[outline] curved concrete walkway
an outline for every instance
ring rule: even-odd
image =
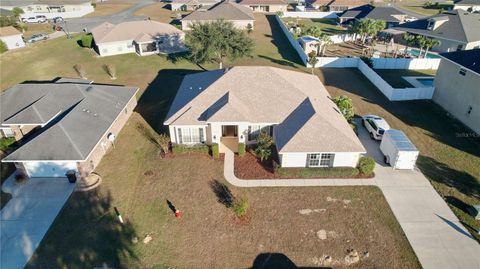
[[[375,177],[371,179],[286,179],[282,180],[270,179],[253,180],[238,179],[234,174],[234,154],[230,151],[225,152],[224,169],[224,177],[231,184],[238,187],[286,187],[309,186],[379,186],[417,256],[423,268],[428,269],[480,269],[480,246],[450,209],[446,203],[435,190],[425,176],[418,170],[411,171],[395,170],[383,164],[383,156],[379,149],[379,142],[370,140],[364,128],[360,128],[359,137],[367,150],[367,154],[376,160]]]

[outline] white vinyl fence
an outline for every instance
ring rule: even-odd
[[[397,69],[420,70],[430,69],[437,70],[440,63],[441,58],[423,58],[419,59],[415,58],[408,58],[410,59],[404,58],[372,58],[374,69]]]
[[[303,49],[296,39],[294,37],[289,31],[286,26],[280,18],[280,17],[276,15],[275,17],[277,21],[277,22],[280,26],[280,27],[292,46],[297,52],[301,59],[303,63],[303,64],[307,65],[308,60],[308,56],[305,53]]]
[[[285,12],[283,13],[283,17],[300,18],[319,18],[317,19],[324,18],[338,18],[338,16],[336,12],[321,12],[309,11],[291,11],[289,12]]]

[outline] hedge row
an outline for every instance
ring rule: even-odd
[[[276,174],[282,177],[295,178],[339,178],[348,177],[352,178],[358,176],[360,172],[358,168],[344,167],[322,168],[284,168],[282,167],[277,169]]]
[[[172,147],[172,153],[176,154],[180,153],[184,153],[195,152],[204,153],[208,154],[209,152],[209,148],[207,145],[203,144],[188,145],[178,144],[173,144]]]

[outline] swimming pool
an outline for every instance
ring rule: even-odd
[[[416,49],[412,49],[414,48],[410,49],[409,48],[408,53],[413,57],[418,57],[418,56],[420,52],[420,50]],[[432,53],[428,52],[426,58],[440,58],[440,56],[434,53]],[[423,50],[422,53],[423,56],[425,54]]]
[[[430,87],[428,86],[433,86],[434,80],[433,78],[417,78],[416,80],[425,86]]]
[[[417,88],[421,88],[434,87],[434,77],[428,76],[403,76],[402,78],[412,85],[413,87]]]

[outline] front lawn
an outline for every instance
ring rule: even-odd
[[[414,87],[410,83],[403,78],[403,76],[411,76],[434,77],[436,73],[436,70],[416,70],[394,69],[373,69],[377,74],[381,76],[384,80],[394,88],[405,88]]]
[[[402,4],[401,7],[403,8],[411,11],[417,13],[427,16],[435,15],[440,13],[444,11],[448,11],[449,9],[453,8],[453,4],[439,4],[438,6],[426,7],[422,6],[424,5],[412,5]]]
[[[297,266],[314,267],[327,266],[328,256],[337,267],[345,267],[345,257],[350,249],[357,253],[360,260],[356,265],[360,268],[421,268],[408,242],[379,189],[375,187],[282,188],[236,188],[229,185],[223,179],[223,162],[204,154],[180,154],[164,159],[160,158],[156,147],[139,131],[138,124],[145,124],[140,115],[135,113],[116,139],[116,147],[105,156],[97,171],[103,178],[103,183],[98,190],[88,193],[74,193],[51,228],[26,268],[64,267],[73,268],[111,267],[127,268],[276,268],[293,263]],[[247,217],[241,221],[236,219],[231,209],[225,206],[225,196],[230,194],[238,198],[245,198],[250,206]],[[180,220],[176,220],[167,202],[183,212]],[[116,218],[114,206],[122,215],[127,224],[120,225]],[[153,239],[147,245],[142,242],[148,235]]]
[[[97,1],[96,6],[94,12],[88,14],[84,16],[83,17],[83,18],[87,17],[91,17],[106,16],[118,13],[124,10],[125,10],[133,5],[133,3],[119,2],[105,2],[105,3]]]

